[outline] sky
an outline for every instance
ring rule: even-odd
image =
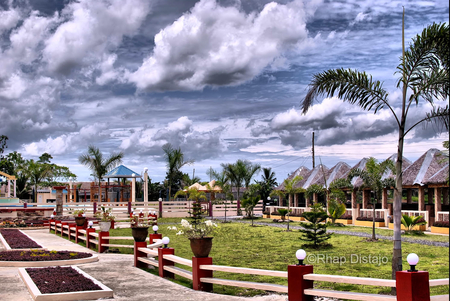
[[[392,105],[399,112],[401,92],[396,86],[399,75],[395,73],[401,54],[402,7],[405,7],[405,37],[407,44],[429,24],[449,21],[449,4],[447,0],[423,1],[409,0],[343,0],[339,1],[311,0],[274,1],[258,0],[95,0],[0,0],[0,135],[9,136],[7,152],[18,151],[27,159],[36,158],[46,151],[53,156],[52,162],[69,167],[82,182],[92,179],[90,171],[77,160],[90,144],[97,146],[105,155],[121,151],[125,154],[123,164],[140,174],[147,167],[152,181],[163,181],[166,171],[162,147],[166,142],[182,149],[186,160],[194,160],[182,171],[209,181],[206,171],[211,168],[220,170],[220,163],[233,163],[241,159],[273,168],[279,183],[300,166],[312,167],[311,144],[315,132],[315,159],[330,168],[342,160],[352,166],[365,157],[372,156],[382,161],[397,152],[398,130],[391,111],[366,112],[336,98],[321,97],[307,114],[302,114],[300,106],[313,75],[334,68],[350,68],[366,72],[382,82]],[[448,140],[448,133],[439,133],[434,126],[420,126],[406,135],[404,156],[413,162],[430,148],[442,149],[442,141]],[[432,106],[422,102],[409,111],[409,124],[422,117]]]

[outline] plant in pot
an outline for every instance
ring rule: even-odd
[[[135,241],[138,242],[145,242],[148,235],[148,231],[149,225],[147,218],[138,217],[140,216],[137,214],[133,214],[130,221],[131,223],[132,235]]]
[[[75,223],[76,221],[77,226],[82,226],[84,225],[86,221],[85,211],[84,209],[80,209],[78,210],[74,210],[72,213],[75,218]]]
[[[182,220],[180,229],[174,226],[168,229],[179,231],[175,234],[186,236],[190,241],[191,249],[195,257],[203,258],[204,257],[208,257],[212,247],[213,234],[218,230],[218,225],[210,220],[205,220],[203,216],[204,212],[198,199],[206,199],[205,193],[194,188],[192,189],[186,189],[186,191],[179,191],[175,196],[178,194],[187,194],[189,199],[194,200],[190,214],[190,222],[184,219]]]
[[[112,215],[112,208],[108,208],[107,210],[104,206],[101,206],[101,210],[97,212],[94,216],[101,219],[100,220],[99,222],[100,230],[103,232],[108,232],[111,226],[111,222],[114,221],[115,217],[115,216]]]

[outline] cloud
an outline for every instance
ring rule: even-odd
[[[234,6],[222,7],[214,0],[202,0],[193,7],[190,12],[186,13],[173,23],[162,30],[154,37],[155,47],[151,56],[145,59],[139,69],[128,75],[128,80],[142,90],[164,91],[171,90],[200,90],[207,86],[214,86],[237,85],[252,79],[273,63],[276,69],[287,64],[279,57],[287,50],[307,40],[306,20],[317,1],[306,7],[299,1],[294,1],[284,5],[273,2],[266,4],[260,12],[247,14]]]
[[[98,143],[101,139],[110,137],[107,124],[94,123],[83,127],[77,132],[73,133],[64,134],[55,138],[49,137],[44,140],[42,139],[37,142],[22,145],[23,152],[25,155],[38,156],[45,152],[55,155],[60,155],[72,152],[78,149],[87,147],[90,143]]]
[[[72,2],[65,7],[62,13],[61,19],[64,20],[58,27],[52,36],[46,41],[43,53],[44,59],[47,63],[50,70],[60,73],[67,74],[75,67],[95,61],[102,57],[104,53],[115,48],[121,43],[124,36],[130,36],[136,33],[150,10],[150,2],[146,0],[104,0],[94,1],[82,0],[78,2]]]
[[[363,21],[364,20],[371,20],[371,16],[369,14],[365,14],[361,12],[359,13],[358,13],[354,20],[351,23],[350,21],[350,26],[354,26],[355,24]]]
[[[20,13],[18,9],[12,9],[8,10],[0,10],[0,34],[13,28],[16,26],[20,19]]]

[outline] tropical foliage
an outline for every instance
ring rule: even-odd
[[[429,121],[433,121],[440,125],[448,131],[449,125],[449,110],[448,106],[449,88],[448,56],[449,32],[449,23],[441,23],[427,26],[420,34],[413,38],[408,50],[405,50],[404,41],[402,41],[402,55],[396,72],[400,75],[396,86],[402,90],[402,105],[400,110],[395,110],[394,103],[389,101],[389,94],[383,87],[382,82],[373,80],[371,76],[364,72],[348,69],[337,69],[329,70],[313,75],[307,94],[302,103],[303,112],[306,113],[316,99],[322,95],[329,97],[336,96],[344,101],[357,105],[365,110],[376,112],[381,109],[386,108],[391,112],[398,126],[398,146],[396,168],[397,175],[394,196],[394,242],[392,262],[392,275],[395,280],[395,272],[402,270],[401,231],[402,169],[403,148],[405,135],[418,124]],[[434,108],[421,119],[407,123],[409,108],[413,105],[418,105],[420,101],[426,101]],[[444,101],[443,106],[439,107],[434,103],[438,101]],[[404,23],[403,25],[403,38],[404,36]]]
[[[407,228],[406,232],[412,232],[414,227],[418,225],[426,225],[426,221],[423,218],[423,216],[418,216],[412,217],[406,214],[403,214],[402,217],[402,221],[401,219],[402,225],[406,228]]]
[[[222,163],[221,165],[226,175],[226,178],[230,181],[232,186],[236,187],[237,191],[237,199],[240,200],[240,190],[243,186],[248,188],[253,177],[261,168],[259,164],[254,164],[246,160],[242,160],[238,159],[235,164],[229,164],[231,163],[226,164]]]
[[[92,173],[91,175],[98,181],[99,186],[104,176],[111,170],[117,166],[122,163],[122,159],[124,156],[123,152],[109,154],[111,155],[106,158],[97,146],[90,145],[87,152],[79,156],[78,160],[82,164],[86,166],[90,169]]]
[[[303,229],[299,230],[302,235],[301,235],[300,239],[311,243],[303,246],[310,246],[317,249],[324,245],[326,240],[330,239],[332,234],[326,232],[328,226],[325,222],[328,216],[319,203],[311,205],[311,211],[303,213],[303,217],[309,222],[300,224]]]
[[[182,187],[183,173],[181,172],[181,168],[186,165],[192,164],[194,161],[185,161],[183,151],[182,153],[181,148],[175,149],[170,143],[166,143],[162,148],[164,152],[164,158],[165,156],[167,170],[166,175],[166,186],[168,189],[168,196],[170,200],[172,190],[177,191]]]

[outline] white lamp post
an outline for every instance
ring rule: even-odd
[[[410,266],[411,270],[408,270],[408,272],[417,272],[417,269],[416,271],[415,267],[419,261],[419,259],[418,255],[414,253],[410,253],[407,257],[407,261]]]
[[[89,221],[88,224],[89,228],[92,228],[93,226],[93,221]]]
[[[132,177],[132,200],[133,204],[136,200],[135,198],[136,194],[136,180],[135,176],[136,176],[133,172]]]
[[[296,257],[299,261],[297,265],[305,265],[303,264],[303,260],[304,260],[306,256],[306,252],[302,249],[300,249],[296,251]]]

